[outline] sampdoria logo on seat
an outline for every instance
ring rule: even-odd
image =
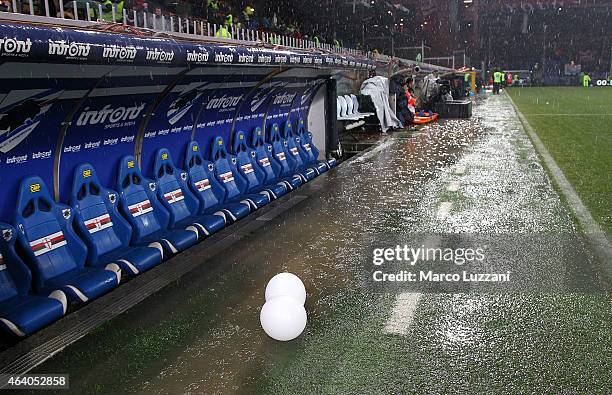
[[[39,256],[55,249],[66,245],[67,243],[65,239],[62,230],[57,232],[49,235],[35,240],[30,242],[30,246],[35,256]]]
[[[95,233],[99,231],[114,226],[108,213],[96,217],[85,221],[84,220],[84,224],[90,234]]]
[[[210,181],[207,179],[203,179],[195,183],[195,185],[198,191],[201,192],[203,191],[211,188]]]
[[[179,188],[179,189],[174,190],[164,194],[164,198],[171,204],[175,203],[179,201],[184,200],[183,191]]]
[[[224,184],[225,183],[226,183],[234,181],[233,173],[230,171],[227,172],[222,174],[221,173],[220,177]]]
[[[142,201],[128,206],[128,209],[133,216],[133,217],[137,217],[144,214],[152,211],[153,209],[151,204],[149,200],[147,199]]]

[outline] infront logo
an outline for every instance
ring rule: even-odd
[[[4,53],[10,54],[17,53],[25,54],[30,52],[32,44],[31,40],[28,38],[24,40],[19,40],[16,38],[4,38],[0,40],[0,51]]]
[[[91,176],[92,174],[91,170],[89,169],[87,169],[82,172],[82,174],[83,178],[87,178]]]
[[[113,123],[136,119],[145,107],[145,103],[140,103],[139,105],[135,105],[131,107],[122,107],[112,108],[110,104],[108,104],[99,110],[90,110],[87,106],[84,111],[80,114],[77,120],[77,126],[90,125],[94,125],[102,123]]]
[[[137,52],[136,47],[124,47],[116,45],[104,45],[102,55],[103,58],[112,58],[122,60],[131,60],[135,59]]]
[[[206,51],[200,52],[193,50],[195,51],[187,51],[187,61],[190,62],[197,62],[199,63],[208,62],[209,58],[209,53]]]
[[[219,53],[215,54],[215,62],[225,63],[229,63],[233,62],[234,58],[234,55],[232,54],[226,54]]]
[[[253,63],[254,59],[254,55],[243,54],[239,54],[238,57],[238,62],[241,63]]]
[[[35,183],[37,184],[31,184],[29,188],[31,193],[36,193],[40,191],[41,190],[41,186],[40,183]]]
[[[161,158],[163,160],[167,160],[168,158],[168,154],[166,153],[162,153]]]
[[[71,58],[80,57],[88,57],[91,47],[91,45],[87,43],[82,43],[74,42],[70,43],[64,40],[49,40],[48,52],[50,55],[54,55],[63,56]]]
[[[235,107],[239,103],[243,96],[244,95],[236,96],[229,96],[223,95],[222,97],[211,99],[208,103],[206,107],[208,109],[217,109],[222,108]]]
[[[276,104],[287,104],[293,102],[293,101],[297,94],[295,93],[291,94],[289,93],[285,93],[275,97],[273,103]]]
[[[127,163],[127,167],[130,168],[134,168],[134,161],[128,161]]]
[[[146,59],[146,60],[150,60],[164,62],[171,62],[174,57],[174,51],[164,51],[156,48],[152,50],[147,50]]]

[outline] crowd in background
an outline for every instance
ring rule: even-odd
[[[604,8],[575,8],[567,9],[559,7],[554,9],[538,10],[528,13],[518,12],[512,16],[504,13],[487,15],[481,28],[483,39],[483,56],[488,59],[490,70],[495,65],[507,70],[529,70],[538,84],[577,84],[584,72],[603,77],[611,69],[612,9]]]
[[[419,44],[427,43],[431,37],[440,35],[424,29],[430,25],[419,24],[422,12],[415,6],[398,8],[396,3],[379,0],[372,0],[356,8],[333,0],[306,1],[284,0],[98,0],[64,0],[64,18],[74,18],[75,1],[79,19],[87,19],[85,4],[90,3],[90,18],[112,22],[115,7],[115,20],[121,21],[125,9],[128,24],[152,27],[154,15],[159,26],[162,15],[167,29],[172,15],[173,30],[179,30],[179,17],[182,23],[181,31],[186,32],[186,18],[203,22],[212,29],[206,34],[229,38],[242,28],[321,43],[359,49],[363,47],[375,53],[390,42],[395,42],[395,47],[420,48]],[[520,70],[537,84],[575,84],[586,71],[594,78],[605,78],[610,71],[612,54],[612,8],[593,6],[586,7],[549,7],[530,11],[480,8],[478,43],[470,55],[473,66],[480,67],[483,60],[485,72],[497,67],[506,70]],[[11,11],[15,2],[18,12],[30,13],[30,2],[36,15],[45,15],[44,0],[0,0],[0,10]],[[50,16],[60,16],[59,0],[47,0]],[[401,55],[409,59],[419,58],[422,54],[412,51]],[[448,55],[436,52],[437,48],[427,48],[427,56]],[[137,10],[137,20],[133,20],[133,10]],[[568,74],[568,65],[576,72]],[[275,36],[267,40],[278,40]]]
[[[342,40],[336,38],[335,32],[331,32],[324,24],[320,24],[313,16],[306,13],[306,8],[299,10],[294,1],[286,0],[275,0],[271,1],[257,0],[250,2],[231,0],[205,0],[179,1],[157,0],[148,1],[142,0],[63,0],[63,18],[75,19],[74,10],[78,13],[77,17],[82,20],[87,19],[87,3],[89,3],[89,17],[93,20],[102,20],[108,22],[123,22],[124,9],[127,23],[131,25],[135,24],[141,27],[146,23],[148,27],[152,27],[154,14],[158,24],[163,14],[167,24],[173,16],[174,29],[178,30],[179,16],[186,23],[185,19],[204,21],[212,27],[217,27],[217,36],[230,38],[237,29],[247,29],[322,43],[324,42],[342,47]],[[33,15],[46,16],[45,0],[31,0]],[[47,0],[49,16],[61,17],[59,0]],[[17,12],[30,14],[30,0],[16,0]],[[13,11],[13,0],[0,0],[0,11]],[[135,22],[133,10],[137,11]],[[334,6],[332,1],[328,6]],[[329,2],[323,0],[321,4]],[[185,32],[186,26],[182,26]]]

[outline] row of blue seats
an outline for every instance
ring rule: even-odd
[[[21,183],[13,226],[0,223],[3,237],[0,241],[0,327],[9,334],[23,337],[62,317],[70,304],[90,301],[110,291],[120,283],[122,275],[135,276],[157,265],[165,259],[193,245],[199,240],[238,220],[335,166],[335,160],[318,161],[319,152],[312,142],[312,134],[305,129],[304,121],[300,119],[296,129],[288,122],[281,133],[277,124],[271,126],[266,144],[261,128],[253,130],[251,144],[247,144],[245,132],[238,131],[233,137],[232,154],[228,153],[223,138],[216,137],[211,148],[209,161],[204,159],[198,143],[193,141],[188,144],[183,170],[176,167],[168,150],[163,147],[157,151],[154,163],[155,180],[145,179],[132,156],[122,157],[115,191],[101,185],[92,166],[84,163],[76,168],[70,202],[70,206],[54,202],[42,179],[35,176],[25,178]]]

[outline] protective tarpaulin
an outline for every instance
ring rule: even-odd
[[[376,114],[378,118],[383,132],[385,132],[390,128],[398,128],[402,126],[389,104],[389,82],[388,78],[378,76],[367,79],[363,82],[360,89],[360,93],[371,97],[376,110]]]

